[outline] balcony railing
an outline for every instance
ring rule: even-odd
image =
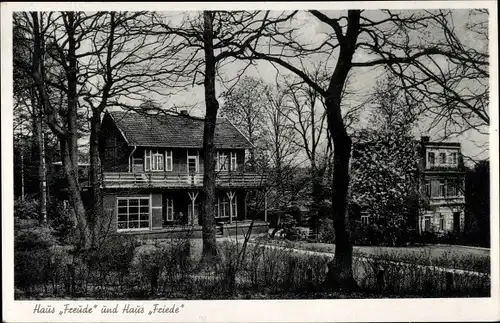
[[[149,187],[168,188],[190,188],[197,187],[201,188],[203,184],[203,173],[189,174],[175,174],[163,172],[145,172],[141,173],[117,172],[104,172],[103,177],[103,187],[108,188],[145,188]],[[257,188],[265,185],[265,176],[252,173],[218,173],[216,176],[216,186],[227,188]]]

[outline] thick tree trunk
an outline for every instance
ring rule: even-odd
[[[65,138],[61,142],[61,152],[63,155],[63,165],[67,177],[69,198],[77,218],[81,241],[80,240],[81,247],[88,249],[91,245],[91,239],[90,230],[85,207],[82,199],[81,190],[78,173],[79,168],[78,161],[78,132],[77,111],[78,107],[77,72],[76,42],[75,35],[75,12],[68,12],[66,29],[68,40],[68,49],[67,56],[68,68],[66,72],[68,84],[67,99],[67,111],[66,120],[68,132]]]
[[[352,261],[353,245],[352,247],[351,232],[349,222],[348,206],[349,176],[349,166],[351,147],[351,141],[347,134],[343,134],[334,141],[334,146],[335,152],[334,159],[333,182],[332,188],[333,190],[332,202],[333,206],[333,214],[335,237],[335,252],[334,263],[329,266],[330,269],[328,278],[330,287],[341,288],[352,289],[356,287],[356,283],[353,278]]]
[[[204,27],[203,35],[204,39],[205,67],[204,86],[205,94],[206,112],[204,124],[204,137],[203,142],[204,162],[203,203],[202,228],[202,264],[207,265],[214,263],[218,256],[216,241],[215,210],[216,200],[215,182],[216,178],[215,167],[215,150],[214,139],[216,122],[219,105],[216,97],[215,88],[215,60],[213,46],[213,23],[212,12],[203,11]]]
[[[77,227],[79,234],[79,248],[88,249],[91,245],[89,228],[85,209],[81,194],[81,189],[78,180],[78,170],[75,166],[72,161],[76,152],[69,149],[69,146],[65,140],[61,140],[60,144],[61,148],[61,156],[64,172],[65,173],[68,187],[68,197],[76,218]]]
[[[335,238],[335,253],[334,262],[329,265],[330,270],[327,278],[327,282],[332,288],[355,289],[357,285],[353,277],[352,262],[353,244],[352,246],[348,209],[349,202],[348,197],[350,177],[349,169],[352,141],[347,133],[341,112],[341,101],[345,83],[352,66],[352,60],[355,50],[360,27],[360,10],[348,10],[348,26],[345,35],[340,42],[341,46],[338,61],[329,83],[325,98],[327,114],[328,129],[333,142],[334,150],[334,160],[332,180],[332,197]]]

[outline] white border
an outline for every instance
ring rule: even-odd
[[[86,322],[90,321],[131,322],[143,321],[154,322],[186,321],[193,322],[281,322],[368,321],[372,322],[385,321],[495,321],[500,319],[499,260],[499,233],[498,199],[491,199],[491,216],[492,297],[481,299],[409,299],[317,300],[283,301],[197,301],[175,302],[177,306],[184,302],[185,306],[177,315],[81,315],[31,315],[35,302],[27,301],[13,301],[13,266],[12,239],[13,215],[12,190],[13,184],[12,159],[12,79],[12,32],[11,27],[12,11],[21,10],[82,10],[86,11],[105,10],[159,10],[248,9],[282,9],[287,3],[266,2],[198,3],[118,3],[51,2],[47,3],[26,2],[28,3],[1,3],[2,57],[1,71],[2,75],[1,95],[2,109],[2,176],[3,278],[3,322]],[[482,7],[490,9],[490,16],[491,98],[490,157],[491,167],[491,197],[499,197],[498,180],[499,159],[498,134],[498,30],[497,1],[437,1],[403,2],[355,2],[307,2],[293,3],[296,9],[331,9],[340,10],[350,8],[375,9],[380,7],[398,9],[447,8],[473,8]],[[113,305],[117,302],[89,301],[45,301],[40,303],[60,307],[66,303],[81,304]],[[151,306],[152,301],[124,302],[134,306],[139,304]],[[172,305],[174,302],[161,302]]]

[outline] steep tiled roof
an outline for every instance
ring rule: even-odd
[[[131,112],[107,112],[114,120],[117,126],[123,134],[129,145],[156,147],[173,147],[196,148],[202,148],[203,144],[204,120],[202,119],[188,116],[168,115],[163,114],[157,115],[142,114]],[[217,148],[237,149],[251,148],[251,144],[234,125],[224,118],[217,119],[214,142]]]

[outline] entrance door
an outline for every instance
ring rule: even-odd
[[[456,232],[460,232],[460,212],[455,212],[454,214],[453,212],[453,217],[454,231]]]

